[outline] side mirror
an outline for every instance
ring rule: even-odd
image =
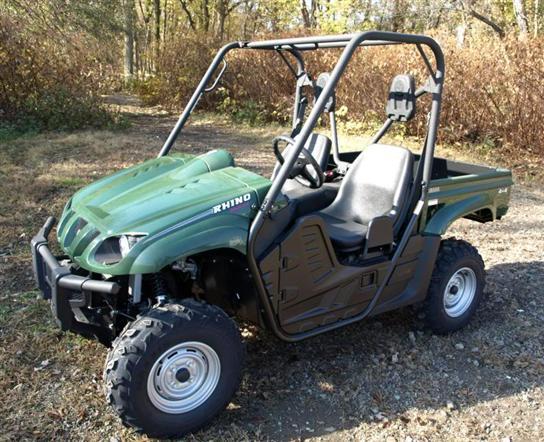
[[[330,73],[325,72],[320,74],[317,78],[314,85],[314,90],[315,100],[316,102],[320,95],[330,78]],[[335,108],[336,100],[335,93],[333,93],[327,102],[325,106],[324,111],[328,113],[334,112]]]
[[[393,80],[390,89],[386,109],[386,113],[389,119],[396,121],[409,121],[415,115],[416,109],[415,82],[413,75],[397,75]]]

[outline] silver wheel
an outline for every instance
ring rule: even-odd
[[[444,307],[446,314],[451,317],[458,317],[464,314],[468,309],[472,303],[476,293],[477,285],[477,278],[475,273],[471,268],[463,267],[454,273],[449,280],[446,286],[443,297]]]
[[[179,414],[188,412],[195,409],[204,403],[212,394],[217,386],[221,371],[221,365],[217,353],[209,346],[201,342],[191,341],[174,346],[162,354],[155,362],[148,376],[147,385],[147,393],[154,406],[164,412],[171,414]]]

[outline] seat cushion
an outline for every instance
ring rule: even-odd
[[[391,216],[394,223],[402,212],[401,208],[405,205],[409,187],[412,178],[413,156],[409,150],[401,147],[386,145],[373,144],[364,150],[355,161],[344,178],[338,194],[335,200],[325,211],[328,215],[345,220],[352,220],[367,226],[373,218],[385,215]]]
[[[316,213],[323,218],[327,226],[328,232],[334,245],[343,250],[356,248],[363,245],[370,222],[377,217],[384,216],[389,216],[394,224],[398,220],[402,221],[408,192],[412,178],[413,157],[410,151],[401,147],[373,144],[362,152],[352,165],[343,180],[337,196],[333,202],[326,208]]]
[[[288,179],[284,185],[282,191],[294,205],[295,209],[295,216],[300,217],[310,213],[324,209],[333,202],[338,192],[339,187],[339,183],[324,183],[323,186],[317,189],[311,189],[304,186],[293,179]]]
[[[368,228],[369,227],[353,221],[348,221],[339,219],[322,212],[316,214],[323,219],[329,236],[334,246],[340,250],[347,251],[361,247],[365,239]]]

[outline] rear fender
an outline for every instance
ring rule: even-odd
[[[493,220],[497,217],[489,194],[484,193],[471,196],[471,197],[452,203],[448,203],[437,211],[428,221],[424,229],[424,234],[429,235],[443,235],[451,224],[456,220],[479,210],[486,209],[492,213]]]

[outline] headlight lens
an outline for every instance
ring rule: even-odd
[[[110,237],[104,240],[96,250],[95,255],[95,260],[101,264],[108,265],[116,264],[126,257],[132,248],[146,236],[139,234],[137,235],[123,235]]]
[[[119,241],[120,251],[123,258],[124,258],[135,245],[145,237],[142,235],[121,235],[123,236],[119,237]]]

